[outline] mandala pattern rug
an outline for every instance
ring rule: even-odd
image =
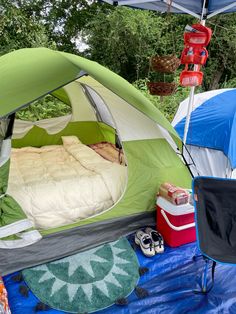
[[[139,279],[139,264],[135,253],[126,238],[122,238],[118,240],[84,252],[52,262],[28,269],[23,271],[24,280],[28,286],[41,302],[55,309],[72,313],[91,313],[108,307],[117,301],[128,296],[135,288]]]

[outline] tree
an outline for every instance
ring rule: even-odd
[[[208,24],[213,30],[213,34],[212,39],[209,46],[209,58],[205,70],[205,80],[204,78],[205,89],[215,89],[219,88],[221,84],[225,83],[226,81],[234,79],[236,76],[236,14],[234,13],[232,14],[224,14],[216,16],[213,20],[209,20]]]
[[[159,54],[167,54],[180,53],[183,47],[183,43],[182,36],[184,27],[188,21],[193,20],[188,15],[182,16],[182,23],[176,23],[178,17],[171,15],[162,15],[148,11],[136,10],[123,7],[119,7],[108,13],[100,12],[95,16],[91,22],[87,24],[86,30],[83,32],[84,38],[88,45],[87,56],[92,59],[97,61],[129,80],[133,81],[140,78],[144,78],[148,76],[149,68],[149,59],[152,55]]]
[[[88,57],[101,63],[132,82],[140,78],[146,78],[149,72],[148,63],[149,57],[155,54],[163,55],[175,53],[180,56],[183,46],[183,34],[185,26],[197,22],[197,20],[187,15],[179,14],[162,14],[122,7],[118,7],[114,10],[109,12],[99,12],[87,25],[84,32],[84,39],[89,45],[87,52]],[[208,48],[209,52],[209,58],[206,67],[203,68],[204,74],[204,89],[211,89],[218,88],[224,83],[236,77],[236,13],[231,14],[221,14],[206,22],[213,30],[213,34],[211,42]]]
[[[17,4],[25,13],[29,17],[33,16],[43,23],[47,31],[49,38],[55,42],[57,46],[57,49],[73,53],[80,53],[78,43],[80,40],[80,32],[91,19],[96,16],[96,12],[102,8],[105,10],[113,10],[113,7],[109,5],[102,5],[93,0],[89,1],[85,0],[15,0]]]
[[[0,53],[1,55],[19,48],[32,47],[37,47],[41,46],[54,48],[56,44],[49,40],[44,25],[33,17],[28,17],[23,10],[16,5],[13,1],[0,0],[0,9],[1,13],[0,26]]]
[[[19,48],[43,46],[55,48],[65,51],[84,55],[108,67],[131,82],[149,77],[149,58],[156,54],[162,55],[175,53],[180,56],[183,46],[183,34],[185,25],[193,23],[197,21],[186,14],[162,14],[123,7],[116,7],[91,0],[0,0],[1,17],[0,22],[0,54]],[[206,22],[213,30],[213,36],[209,48],[209,58],[204,71],[204,89],[214,89],[226,84],[228,80],[234,85],[236,74],[236,14],[222,14]],[[77,43],[81,41],[81,34],[83,40],[90,47],[82,54]]]

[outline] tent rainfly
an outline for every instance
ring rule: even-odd
[[[153,224],[156,192],[161,183],[168,181],[183,187],[190,187],[191,177],[187,168],[175,151],[177,145],[181,151],[182,142],[173,127],[151,103],[137,90],[125,80],[99,64],[75,55],[42,48],[16,50],[0,58],[0,71],[3,78],[0,83],[0,131],[1,136],[0,169],[0,271],[2,275],[21,269],[67,256],[106,242],[115,240],[120,236],[133,232],[140,227]],[[97,189],[102,191],[102,186],[88,184],[83,193],[73,189],[71,183],[63,186],[57,197],[52,198],[55,188],[62,183],[58,178],[68,180],[70,172],[62,169],[55,183],[51,183],[48,173],[41,174],[40,167],[44,168],[53,149],[58,149],[54,155],[55,161],[48,172],[54,171],[59,159],[58,154],[67,140],[63,154],[68,154],[69,148],[72,155],[68,158],[66,167],[71,160],[74,168],[76,158],[82,158],[76,169],[85,163],[87,168],[83,170],[86,174],[90,166],[94,172],[102,170],[90,160],[86,160],[86,154],[92,154],[93,161],[98,159],[93,150],[86,145],[101,142],[120,143],[124,152],[126,166],[116,165],[115,172],[120,166],[128,170],[124,189],[116,201],[105,210],[87,212],[82,208],[83,215],[73,216],[74,211],[64,207],[59,210],[63,200],[72,206],[72,197],[86,198],[87,193]],[[15,112],[47,94],[51,94],[72,107],[72,115],[33,122],[16,120],[12,131]],[[28,174],[23,176],[25,160],[29,163],[29,159],[21,158],[17,165],[18,153],[30,153],[30,161],[27,168]],[[115,166],[99,157],[99,163],[108,178],[107,168]],[[53,209],[54,219],[49,219],[45,210],[46,200]],[[67,224],[59,225],[57,219],[66,208],[68,214],[62,214]],[[46,154],[41,166],[37,163],[42,150]],[[41,217],[46,224],[46,229],[36,223]],[[71,182],[77,180],[77,175],[72,175]],[[73,139],[68,145],[68,137]],[[22,181],[18,180],[21,171]],[[37,174],[37,179],[33,178],[33,174]],[[74,143],[79,150],[75,151]],[[79,178],[83,183],[84,176]],[[102,176],[95,177],[100,180]],[[65,188],[67,193],[63,194]],[[70,218],[69,222],[65,219]]]
[[[195,95],[193,110],[190,121],[189,130],[186,143],[188,149],[184,152],[186,160],[189,162],[193,174],[197,175],[212,176],[226,178],[236,178],[236,135],[235,137],[236,127],[235,117],[236,113],[236,103],[235,99],[236,95],[236,89],[219,89]],[[183,138],[185,121],[187,113],[187,108],[188,98],[181,103],[173,120],[172,124],[181,137]]]

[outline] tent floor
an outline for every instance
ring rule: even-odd
[[[199,253],[195,243],[191,243],[175,249],[172,249],[167,247],[164,254],[149,258],[144,257],[138,248],[137,252],[140,266],[149,268],[149,272],[144,275],[140,278],[139,285],[144,288],[149,292],[149,296],[143,299],[138,299],[134,292],[128,297],[129,304],[125,306],[111,306],[105,310],[96,312],[98,314],[112,314],[116,313],[123,314],[144,314],[151,314],[166,313],[170,314],[199,313],[236,313],[236,267],[228,265],[217,264],[215,276],[215,285],[208,295],[200,295],[193,292],[194,289],[199,288],[204,263],[201,257],[194,261],[193,256]],[[4,276],[4,280],[9,296],[9,302],[13,314],[33,314],[35,306],[38,302],[37,298],[30,292],[27,298],[20,295],[19,290],[19,284],[11,280],[12,275]],[[38,311],[37,313],[58,314],[63,312],[50,309],[46,311]]]

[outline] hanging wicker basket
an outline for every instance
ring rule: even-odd
[[[169,55],[167,56],[155,56],[151,57],[150,62],[151,67],[153,71],[165,73],[173,73],[179,66],[181,62],[175,55]]]
[[[172,82],[171,83],[167,82],[147,82],[147,86],[151,95],[166,96],[168,96],[173,94],[176,92],[177,88],[178,85],[176,83]]]

